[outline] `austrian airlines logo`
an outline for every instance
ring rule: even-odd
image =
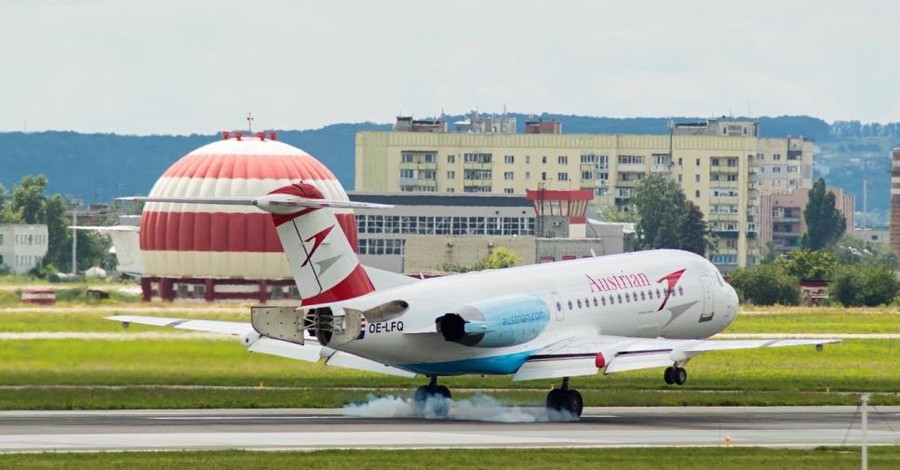
[[[657,283],[661,283],[666,280],[665,296],[662,302],[657,311],[663,310],[666,304],[673,292],[676,285],[682,276],[686,269],[682,269],[666,275],[661,278],[657,280]]]
[[[307,265],[317,250],[321,245],[330,232],[334,227],[334,225],[332,225],[304,240],[305,243],[309,243],[312,242],[313,244],[312,248],[307,251],[307,256],[305,261],[301,265],[302,268]]]

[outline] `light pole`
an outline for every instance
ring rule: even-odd
[[[73,236],[72,245],[72,274],[73,276],[77,275],[77,236],[78,232],[77,225],[77,217],[78,209],[82,202],[78,200],[74,200],[73,203],[74,204],[73,211],[72,238]]]

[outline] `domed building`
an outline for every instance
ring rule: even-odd
[[[197,298],[209,301],[220,299],[253,299],[262,302],[272,298],[299,298],[281,245],[269,214],[251,206],[211,205],[176,203],[147,203],[143,210],[140,229],[140,244],[144,272],[140,283],[145,301],[157,297],[167,300],[178,298]],[[298,180],[313,184],[329,199],[347,200],[347,194],[332,172],[316,159],[302,150],[276,140],[276,134],[257,133],[248,137],[239,132],[223,132],[223,139],[194,150],[173,164],[154,185],[149,197],[243,197],[264,195],[277,188]],[[354,217],[351,210],[335,210],[338,220],[352,246],[356,248],[358,236]]]

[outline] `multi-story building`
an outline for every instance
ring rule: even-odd
[[[893,148],[892,153],[891,178],[891,190],[889,232],[889,245],[893,252],[900,254],[900,148]]]
[[[630,200],[642,180],[651,173],[666,173],[682,185],[687,198],[699,206],[717,237],[717,245],[709,257],[725,273],[738,266],[755,263],[759,254],[759,195],[762,190],[775,191],[781,174],[797,174],[796,187],[810,187],[813,146],[808,139],[762,139],[758,137],[756,124],[751,122],[711,120],[705,123],[672,126],[668,135],[563,134],[549,125],[543,134],[537,126],[533,133],[359,132],[356,139],[356,189],[362,191],[411,191],[416,192],[521,194],[542,184],[548,189],[591,189],[595,203],[614,207],[621,211],[631,210]],[[767,174],[780,174],[770,185],[760,176],[764,167]],[[782,190],[789,190],[790,180]]]
[[[0,267],[5,267],[15,274],[25,274],[41,264],[47,253],[49,240],[48,229],[45,224],[0,224]]]
[[[802,235],[807,231],[807,226],[803,212],[808,202],[808,188],[798,188],[787,193],[767,194],[760,196],[760,242],[763,247],[771,241],[774,249],[779,252],[792,251],[800,248]],[[835,209],[845,217],[845,229],[848,234],[853,231],[855,220],[854,208],[856,203],[853,195],[846,194],[839,188],[828,188],[827,190],[835,194]]]

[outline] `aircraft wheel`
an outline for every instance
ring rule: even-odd
[[[416,405],[422,404],[420,405],[424,408],[424,404],[430,394],[427,386],[420,386],[415,389],[413,400]]]
[[[563,406],[565,391],[561,389],[551,389],[547,396],[546,402],[546,406],[547,410],[559,411]]]
[[[570,412],[577,417],[581,416],[583,409],[583,399],[581,394],[576,390],[568,390],[565,394],[562,408]]]
[[[664,374],[664,380],[666,384],[671,385],[675,383],[675,368],[670,366],[665,369]]]
[[[680,386],[687,382],[687,373],[685,369],[680,367],[675,367],[672,376],[674,383]]]
[[[451,392],[448,387],[441,385],[440,385],[436,387],[434,395],[439,395],[443,397],[444,398],[449,399],[453,398]]]

